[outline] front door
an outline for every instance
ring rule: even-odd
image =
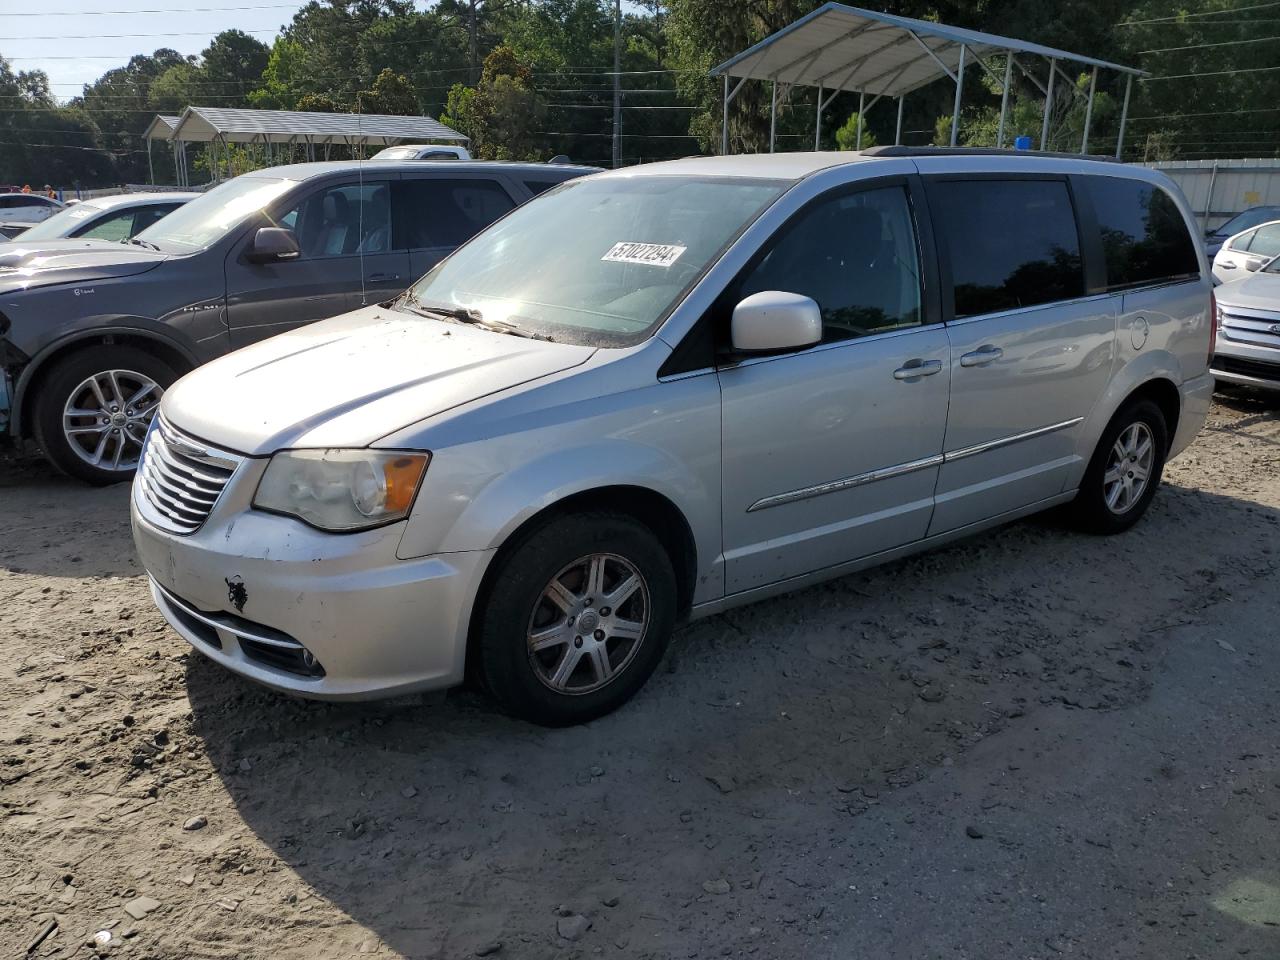
[[[930,535],[944,533],[1060,494],[1072,467],[1078,463],[1077,447],[1082,424],[1108,382],[1114,357],[1117,298],[1108,295],[1086,296],[1084,265],[1070,188],[1065,178],[927,180],[927,190],[943,273],[944,312],[949,318],[951,393],[945,448]]]
[[[365,180],[324,186],[275,212],[265,222],[293,229],[300,246],[298,259],[265,264],[250,263],[245,256],[253,241],[254,229],[229,253],[225,265],[227,280],[227,312],[233,349],[314,321],[341,314],[364,303],[375,303],[399,292],[407,283],[408,253],[391,249],[389,181]]]
[[[929,524],[947,414],[949,371],[947,332],[925,305],[912,193],[905,180],[826,195],[804,209],[788,224],[729,295],[730,304],[761,290],[780,290],[811,296],[823,310],[824,338],[820,345],[790,354],[747,359],[720,368],[723,410],[723,535],[728,594],[737,593],[903,545],[924,537]]]

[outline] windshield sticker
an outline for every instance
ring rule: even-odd
[[[664,267],[671,267],[687,249],[685,246],[636,242],[618,242],[600,260],[608,262],[633,263]]]

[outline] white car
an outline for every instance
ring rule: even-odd
[[[471,155],[465,147],[451,145],[431,144],[405,144],[386,148],[374,155],[371,159],[376,160],[448,160],[452,159],[467,160],[472,159]]]
[[[68,206],[42,222],[24,231],[14,239],[15,243],[32,243],[76,238],[122,241],[132,237],[201,194],[194,192],[156,192],[148,193],[122,194],[91,199]]]
[[[65,208],[63,203],[37,193],[8,193],[0,195],[0,222],[9,223],[39,223]]]
[[[1225,283],[1241,279],[1258,270],[1270,260],[1280,254],[1280,220],[1274,220],[1254,227],[1231,236],[1213,257],[1212,273],[1219,282]]]

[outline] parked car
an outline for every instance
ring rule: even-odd
[[[1216,379],[1222,383],[1280,390],[1280,257],[1273,257],[1242,278],[1216,288],[1218,331],[1211,369]]]
[[[63,204],[58,200],[36,193],[0,193],[0,222],[8,224],[33,224],[41,222],[63,209]]]
[[[378,152],[370,159],[377,160],[444,160],[453,159],[468,160],[473,159],[467,148],[454,145],[428,144],[414,144],[388,147]]]
[[[188,201],[202,195],[194,192],[156,192],[149,193],[121,194],[91,199],[66,208],[22,233],[20,239],[23,244],[38,243],[52,240],[81,238],[121,241],[136,235]]]
[[[363,699],[456,684],[472,674],[515,714],[552,725],[596,718],[634,695],[657,665],[675,623],[887,561],[1060,504],[1101,534],[1129,529],[1150,505],[1167,458],[1182,452],[1203,424],[1211,397],[1212,284],[1190,211],[1168,179],[1155,171],[1090,160],[889,149],[877,151],[698,158],[618,170],[566,184],[508,215],[433,268],[402,297],[262,342],[195,370],[164,395],[131,496],[134,538],[163,615],[200,652],[247,678],[306,697]]]
[[[1227,239],[1239,233],[1269,221],[1280,220],[1280,206],[1267,205],[1256,206],[1237,214],[1220,226],[1205,232],[1205,242],[1207,255],[1213,259]]]
[[[1214,278],[1222,284],[1240,279],[1257,270],[1269,260],[1280,254],[1280,219],[1244,231],[1229,238],[1214,256],[1212,268]]]
[[[6,425],[12,437],[34,437],[51,460],[65,472],[98,484],[128,479],[135,468],[145,432],[163,390],[182,373],[207,360],[260,339],[370,303],[390,300],[460,243],[540,190],[547,181],[562,182],[595,169],[524,164],[398,162],[316,163],[271,168],[238,177],[189,202],[124,244],[82,239],[0,246],[0,437]]]

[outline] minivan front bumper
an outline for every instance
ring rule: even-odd
[[[404,560],[396,557],[402,524],[354,534],[327,534],[288,518],[246,509],[223,516],[217,507],[199,530],[189,535],[170,533],[147,520],[136,484],[131,505],[132,530],[139,556],[151,580],[153,597],[169,624],[201,653],[232,671],[277,690],[315,699],[372,699],[452,686],[462,681],[471,605],[491,552],[454,553]]]

